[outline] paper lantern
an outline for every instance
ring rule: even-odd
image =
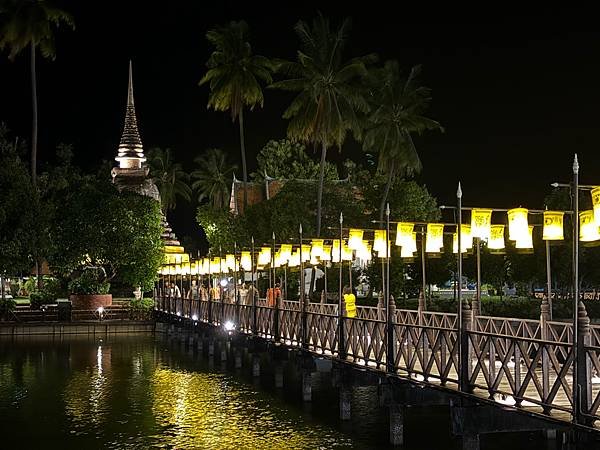
[[[211,270],[210,259],[208,258],[203,258],[202,263],[202,271],[204,275],[209,274],[210,274]]]
[[[558,211],[544,211],[543,218],[544,216],[543,236],[543,240],[564,240],[563,226],[564,212]]]
[[[377,257],[380,258],[386,258],[390,256],[391,256],[391,241],[388,240],[387,243],[387,253],[384,245],[384,247],[381,251],[377,251]]]
[[[221,259],[220,257],[214,257],[210,262],[210,273],[213,274],[221,273],[222,270]]]
[[[579,216],[580,224],[580,241],[585,242],[595,241],[600,239],[599,227],[597,225],[594,219],[594,210],[587,210],[580,212]]]
[[[509,239],[515,241],[527,241],[529,232],[528,223],[528,210],[524,208],[516,208],[508,211]]]
[[[281,260],[285,260],[287,262],[289,259],[292,253],[292,244],[282,244],[279,251],[280,253]]]
[[[443,239],[444,225],[436,223],[427,223],[426,244],[426,253],[439,253],[443,247]]]
[[[340,240],[335,238],[332,242],[331,253],[331,261],[335,263],[340,262]]]
[[[492,209],[473,209],[471,212],[471,234],[473,238],[478,238],[486,240],[490,238],[491,228],[491,221]]]
[[[226,254],[224,268],[225,270],[229,270],[234,271],[236,266],[235,257],[233,254]]]
[[[348,246],[351,250],[357,250],[361,247],[364,233],[363,230],[355,229],[350,229],[349,233]]]
[[[261,247],[261,249],[259,253],[258,258],[257,264],[261,266],[263,266],[271,264],[271,248],[267,246],[263,246],[265,247]]]
[[[300,259],[299,250],[295,250],[290,256],[288,260],[288,267],[296,267],[300,265]]]
[[[331,261],[332,259],[331,253],[332,249],[332,246],[330,245],[324,245],[323,248],[323,255],[321,256],[321,260],[324,261]]]
[[[491,250],[501,250],[505,248],[504,233],[505,225],[491,225],[490,233],[490,237],[488,240],[487,248]]]
[[[472,242],[471,227],[470,225],[462,224],[461,227],[461,253],[465,253],[468,249],[472,248]],[[456,231],[453,235],[453,253],[458,253],[458,234]]]
[[[387,238],[386,233],[387,235],[386,230],[375,230],[374,234],[373,251],[378,252],[385,252],[386,248]]]
[[[181,274],[185,275],[189,275],[191,272],[191,267],[189,262],[185,263],[182,263],[181,268]]]
[[[411,233],[411,240],[409,241],[404,241],[403,245],[401,247],[401,258],[410,258],[414,257],[414,253],[417,251],[416,240],[416,232],[412,232],[414,233]]]
[[[527,234],[526,236],[521,238],[521,239],[516,240],[515,247],[515,248],[520,249],[533,249],[533,240],[532,236],[533,228],[535,228],[531,225],[528,225],[528,229]]]
[[[370,261],[372,258],[372,252],[371,245],[369,244],[365,241],[363,241],[362,246],[358,249],[356,251],[356,256],[362,260],[363,261]]]
[[[311,258],[310,254],[311,252],[311,245],[307,244],[302,244],[302,262],[309,262]]]
[[[171,264],[169,268],[169,275],[176,275],[177,271],[176,266],[175,264]]]
[[[345,261],[352,261],[353,259],[353,250],[349,248],[349,246],[343,243],[342,248],[342,260]]]
[[[324,241],[321,239],[314,239],[316,240],[312,240],[311,244],[310,255],[311,259],[320,259],[323,255],[323,245]]]
[[[277,268],[281,267],[282,264],[281,255],[279,251],[278,250],[275,254],[273,264],[274,262],[274,267]],[[288,261],[284,261],[283,264],[284,264]]]
[[[395,242],[396,246],[410,246],[413,238],[414,225],[415,224],[411,223],[402,222],[397,224],[397,229],[396,240]]]
[[[598,227],[599,226],[600,228],[600,186],[593,189],[592,189],[591,193],[593,208],[594,215],[594,219]]]
[[[241,252],[240,264],[243,270],[246,271],[251,271],[252,269],[252,259],[251,255],[249,251],[245,251]]]

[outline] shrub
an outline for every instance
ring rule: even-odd
[[[73,280],[69,284],[69,291],[73,294],[83,295],[102,294],[108,294],[110,287],[110,283],[106,280],[106,276],[102,268],[87,268],[82,272],[80,276]]]
[[[0,318],[5,319],[7,319],[10,312],[11,313],[15,309],[16,305],[15,299],[11,299],[7,298],[3,299],[0,298]]]
[[[130,318],[133,320],[144,320],[149,319],[152,313],[154,306],[154,300],[151,298],[147,298],[135,299],[135,298],[130,300],[129,308]]]

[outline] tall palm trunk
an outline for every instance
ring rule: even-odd
[[[33,185],[36,186],[37,178],[37,151],[38,129],[38,117],[37,94],[36,65],[36,50],[35,45],[31,42],[31,80],[32,102],[32,130],[31,153],[31,172]]]
[[[321,228],[322,202],[322,198],[324,182],[325,167],[327,147],[325,141],[322,144],[322,150],[320,164],[320,169],[318,190],[317,199],[317,237],[321,237]]]
[[[243,108],[240,109],[239,118],[240,141],[241,151],[242,168],[243,174],[243,197],[244,213],[246,212],[247,204],[247,169],[246,162],[245,145],[244,136],[243,113]]]
[[[380,225],[383,226],[384,214],[387,200],[394,175],[394,167],[395,165],[393,161],[388,171],[388,177],[384,191],[380,206],[380,215],[379,219],[380,221]]]

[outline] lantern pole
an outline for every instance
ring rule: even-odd
[[[386,271],[385,294],[386,316],[386,368],[388,372],[394,372],[394,332],[392,319],[390,287],[390,250],[386,244]],[[390,212],[389,203],[387,203],[385,212],[386,216],[386,237],[390,236],[390,224],[389,220]]]
[[[237,270],[237,242],[234,242],[234,265],[233,269],[234,289],[234,301],[236,313],[235,316],[235,322],[239,328],[240,325],[240,305],[238,297],[237,284],[237,279],[238,275]]]
[[[460,389],[463,393],[468,391],[468,360],[469,356],[467,351],[468,345],[468,337],[464,326],[463,319],[462,290],[462,191],[460,182],[459,181],[456,195],[457,199],[458,227],[457,233],[458,257],[458,285],[457,290],[458,312],[458,328],[459,334],[458,338],[459,352],[459,377]]]
[[[427,310],[427,302],[426,279],[426,254],[425,250],[426,240],[425,230],[422,230],[421,233],[422,239],[421,248],[422,270],[422,282],[423,302],[419,305],[421,310]]]
[[[549,320],[552,320],[553,316],[552,307],[552,289],[551,282],[552,278],[551,273],[551,261],[550,244],[549,240],[545,240],[546,256],[546,260],[547,282],[547,298],[549,309]]]
[[[221,284],[223,277],[223,266],[222,249],[223,248],[219,247],[219,289],[221,308],[220,324],[224,324],[225,305],[225,301],[224,288]]]
[[[481,314],[481,241],[480,237],[475,237],[476,253],[476,268],[477,272],[476,297],[474,303],[474,307],[472,313],[473,319],[474,319]],[[476,323],[475,319],[473,323]]]
[[[280,338],[279,321],[279,300],[276,295],[275,287],[276,283],[275,276],[275,235],[273,231],[272,233],[271,261],[271,266],[270,275],[272,271],[272,287],[271,294],[273,298],[274,302],[274,319],[275,337],[275,341],[279,342]]]
[[[579,375],[578,370],[580,351],[578,314],[579,306],[579,201],[578,197],[579,189],[579,166],[577,154],[575,154],[572,168],[573,170],[573,184],[571,192],[574,212],[573,217],[573,317],[573,354],[574,352],[572,375],[573,385],[572,399],[573,397],[573,420],[576,424],[582,419],[581,402],[581,387],[579,383]]]
[[[304,272],[303,256],[302,252],[303,234],[303,230],[301,222],[299,225],[299,248],[300,270],[300,296],[301,318],[301,346],[304,350],[308,348],[307,321],[307,315],[305,297]]]
[[[212,324],[212,316],[213,290],[213,283],[211,257],[211,249],[209,246],[208,255],[208,323]]]
[[[254,257],[255,249],[254,242],[254,238],[252,235],[251,240],[251,283],[251,287],[250,291],[252,296],[251,300],[252,310],[252,328],[253,334],[257,335],[257,319],[256,298],[256,294],[257,290],[254,284],[255,283],[254,276]]]
[[[338,308],[338,357],[341,359],[345,359],[346,352],[345,351],[344,333],[343,312],[343,261],[342,257],[343,235],[343,212],[340,212],[339,220],[340,228],[339,227],[340,232],[339,239],[340,237],[339,248],[339,261],[340,265],[339,270],[339,285]]]

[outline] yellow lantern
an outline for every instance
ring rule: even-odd
[[[236,267],[236,265],[235,256],[232,254],[226,254],[225,263],[226,270],[229,270],[234,271]]]
[[[184,262],[181,266],[181,274],[185,275],[189,275],[191,272],[191,267],[189,262],[185,263]]]
[[[309,262],[311,258],[311,254],[310,256],[311,250],[311,246],[308,244],[302,244],[302,262]]]
[[[471,213],[471,233],[473,238],[488,239],[490,238],[491,228],[491,221],[492,209],[473,209]]]
[[[365,241],[362,242],[363,245],[356,252],[356,256],[362,260],[365,261],[370,261],[372,258],[372,254],[371,245],[369,244]]]
[[[391,254],[391,241],[388,240],[387,243],[387,253],[386,251],[385,244],[384,247],[381,251],[377,251],[377,257],[380,258],[386,258],[390,256]]]
[[[593,189],[592,189],[591,193],[593,208],[594,215],[594,219],[598,227],[599,226],[600,228],[600,186]]]
[[[385,254],[387,240],[386,231],[387,230],[375,230],[374,235],[373,251],[378,252],[384,252]]]
[[[413,238],[414,224],[402,222],[397,224],[397,232],[395,244],[397,246],[410,246],[412,242]]]
[[[281,255],[279,251],[278,250],[275,254],[274,259],[274,267],[277,268],[282,267],[280,266],[284,264],[287,262],[283,262],[283,264],[282,264]]]
[[[331,261],[335,263],[340,262],[340,240],[335,238],[332,242],[331,255]]]
[[[468,249],[472,247],[472,240],[471,227],[470,225],[462,224],[461,227],[461,253],[465,253]],[[453,253],[458,253],[458,234],[456,231],[453,235]]]
[[[242,251],[241,254],[240,264],[243,270],[246,271],[251,271],[252,269],[252,259],[251,255],[249,251]]]
[[[364,233],[363,230],[355,229],[350,229],[349,233],[348,246],[351,250],[357,250],[361,247]]]
[[[515,241],[527,241],[529,232],[528,223],[528,210],[524,208],[515,208],[508,211],[509,239]]]
[[[535,228],[531,225],[528,225],[528,231],[526,236],[516,241],[515,246],[515,248],[520,249],[533,249],[533,240],[532,236],[533,228]]]
[[[266,246],[265,246],[261,248],[261,249],[258,256],[258,260],[257,264],[261,266],[263,266],[271,264],[271,248]]]
[[[580,212],[579,216],[580,224],[580,241],[585,242],[595,241],[600,239],[599,229],[594,219],[594,210],[588,210]]]
[[[543,240],[564,240],[563,225],[564,212],[558,211],[544,211],[543,218],[544,216],[543,236]]]
[[[280,252],[280,256],[282,261],[288,261],[292,253],[292,244],[281,244],[279,252]]]
[[[221,258],[219,257],[214,257],[210,262],[210,273],[213,274],[220,273],[222,268],[221,262]]]
[[[345,261],[352,261],[353,259],[353,250],[348,247],[350,246],[346,245],[342,245],[342,260]]]
[[[321,256],[321,260],[324,261],[331,261],[331,254],[332,246],[330,245],[324,245],[323,248],[323,255]]]
[[[311,259],[320,259],[323,255],[323,243],[324,243],[323,239],[313,239],[311,243],[311,249],[310,251]]]
[[[493,250],[501,250],[505,248],[504,233],[505,225],[491,225],[490,236],[488,240],[488,249]]]
[[[416,232],[412,232],[414,233],[411,233],[411,240],[409,241],[405,241],[401,247],[401,258],[412,258],[417,250],[416,241]]]
[[[444,225],[437,223],[427,223],[426,246],[426,253],[436,253],[440,252],[443,247],[443,239]]]
[[[288,267],[296,267],[300,265],[300,259],[299,250],[296,250],[291,254],[289,259],[288,262]]]
[[[209,258],[203,258],[202,263],[202,269],[203,275],[210,274],[211,270],[211,266],[210,262],[211,262]]]
[[[169,268],[169,274],[172,275],[176,275],[177,273],[176,265],[175,264],[171,264]]]

